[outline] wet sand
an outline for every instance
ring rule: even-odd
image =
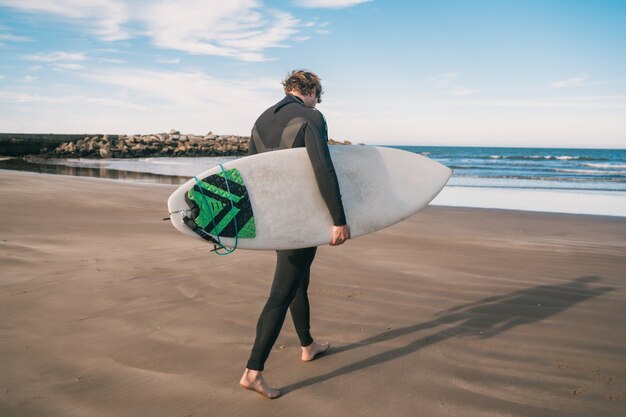
[[[267,364],[267,379],[285,392],[283,397],[272,402],[237,386],[253,340],[255,323],[269,289],[274,263],[273,252],[238,251],[224,258],[211,253],[209,246],[179,234],[163,217],[167,214],[165,201],[176,186],[125,183],[117,181],[0,171],[0,416],[105,416],[343,416],[623,416],[626,408],[626,218],[618,218],[475,209],[429,207],[396,226],[337,247],[321,247],[314,264],[310,291],[314,336],[333,345],[329,353],[311,363],[301,363],[297,338],[289,318]]]

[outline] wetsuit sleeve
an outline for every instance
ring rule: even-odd
[[[335,226],[342,226],[346,224],[346,219],[343,206],[338,182],[336,174],[330,155],[327,142],[327,135],[325,129],[321,130],[311,123],[307,123],[304,128],[305,145],[308,153],[321,194],[330,212]]]

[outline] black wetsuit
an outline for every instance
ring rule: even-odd
[[[298,97],[287,95],[284,99],[268,109],[259,117],[252,131],[249,154],[299,147],[306,147],[320,191],[332,217],[335,226],[342,226],[346,224],[346,220],[337,179],[328,148],[326,123],[322,114],[315,109],[306,107]],[[257,324],[256,337],[247,365],[248,369],[261,371],[277,338],[289,309],[302,346],[309,346],[313,341],[310,332],[310,312],[307,292],[309,283],[310,268],[316,253],[316,247],[277,251],[277,264],[269,297],[262,311]]]

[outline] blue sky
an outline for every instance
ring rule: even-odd
[[[185,133],[247,134],[259,113],[282,97],[280,80],[292,68],[307,68],[321,75],[326,93],[318,108],[327,116],[331,138],[374,144],[626,148],[626,1],[504,1],[468,1],[296,0],[274,1],[248,0],[88,0],[0,0],[0,131],[43,133],[153,133],[177,129]]]

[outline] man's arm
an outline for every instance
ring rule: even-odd
[[[346,219],[341,197],[339,186],[334,166],[330,157],[325,130],[319,128],[313,123],[308,123],[304,128],[305,144],[309,158],[311,162],[320,191],[333,219],[333,223],[335,227],[346,226]],[[339,235],[349,238],[349,231],[343,230]]]

